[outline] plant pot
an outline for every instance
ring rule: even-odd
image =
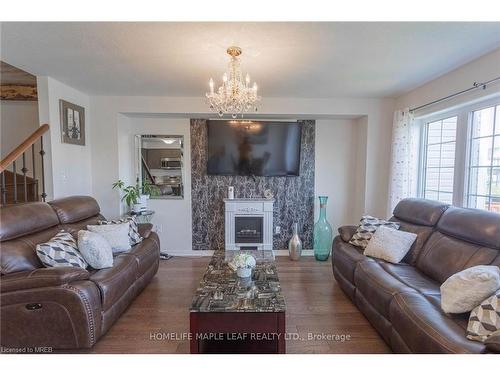
[[[147,208],[147,201],[150,197],[150,195],[141,194],[140,197],[139,201],[142,210],[146,210]]]
[[[133,204],[132,209],[132,211],[137,213],[142,211],[142,204],[140,203],[135,203],[137,204]]]
[[[251,276],[252,269],[250,268],[239,268],[238,267],[237,272],[238,277],[243,278],[247,278]]]

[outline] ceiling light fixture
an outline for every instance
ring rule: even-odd
[[[243,119],[243,113],[251,111],[258,111],[256,104],[262,98],[257,95],[258,88],[256,81],[250,86],[250,77],[247,73],[244,80],[241,70],[239,56],[243,53],[240,47],[232,46],[227,49],[227,53],[231,56],[228,68],[229,72],[224,73],[222,80],[222,85],[215,92],[214,87],[214,81],[211,77],[209,81],[210,92],[206,93],[207,101],[211,110],[218,113],[221,118],[225,113],[231,114],[232,118],[237,118],[239,114]]]

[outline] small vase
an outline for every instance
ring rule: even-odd
[[[140,202],[139,202],[141,205],[141,209],[146,210],[147,208],[147,201],[150,197],[149,195],[141,194],[140,197]]]
[[[302,242],[299,237],[298,232],[298,224],[294,222],[293,227],[293,234],[289,242],[288,248],[289,250],[289,256],[291,260],[295,260],[295,261],[300,259],[302,251]]]
[[[241,278],[247,278],[251,276],[252,269],[250,268],[238,268],[237,271],[237,275]]]
[[[132,212],[137,213],[141,212],[142,211],[142,207],[141,203],[136,203],[134,204],[133,204],[132,208]]]
[[[326,196],[319,196],[320,206],[320,213],[318,221],[314,224],[314,253],[316,260],[321,261],[326,261],[329,257],[331,249],[333,237],[332,227],[329,223],[326,218],[326,208],[328,197]]]

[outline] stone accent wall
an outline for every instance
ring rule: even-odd
[[[259,198],[264,197],[264,190],[269,189],[273,192],[275,201],[273,218],[274,227],[281,226],[281,234],[274,235],[273,242],[274,249],[286,249],[293,230],[292,226],[295,221],[299,223],[299,233],[305,249],[313,249],[315,158],[315,120],[302,121],[300,176],[290,177],[213,176],[206,173],[207,151],[207,125],[205,119],[191,119],[191,180],[192,190],[191,194],[192,204],[192,241],[194,250],[215,250],[224,249],[224,204],[223,199],[227,197],[227,186],[235,186],[235,197],[242,198]]]

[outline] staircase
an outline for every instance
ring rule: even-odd
[[[44,124],[29,136],[0,162],[0,206],[37,201],[45,201],[47,195],[45,189],[44,152],[43,136],[49,129],[49,124]]]

